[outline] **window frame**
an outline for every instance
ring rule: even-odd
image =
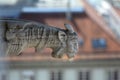
[[[94,38],[93,40],[92,38],[91,44],[93,49],[102,49],[103,50],[107,48],[107,40],[104,38]]]

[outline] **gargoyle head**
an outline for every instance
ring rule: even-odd
[[[65,45],[64,53],[65,52],[67,54],[68,58],[73,58],[77,52],[79,47],[78,42],[78,36],[76,32],[74,30],[71,25],[67,24],[64,24],[66,28],[66,30],[64,33],[63,31],[59,32],[59,38],[63,44],[64,45]]]

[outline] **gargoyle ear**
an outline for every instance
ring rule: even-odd
[[[58,37],[61,42],[66,41],[67,40],[67,36],[65,32],[61,31],[58,32]]]
[[[64,25],[69,32],[71,33],[75,32],[73,28],[70,24],[64,24]]]

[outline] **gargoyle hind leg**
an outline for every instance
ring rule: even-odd
[[[18,55],[22,55],[22,51],[24,51],[27,47],[26,48],[27,43],[23,45],[22,46],[20,50],[19,50],[17,55],[20,56]]]

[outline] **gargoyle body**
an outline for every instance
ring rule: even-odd
[[[69,24],[65,24],[66,29],[62,29],[46,25],[36,22],[31,21],[17,20],[11,20],[7,19],[2,21],[6,29],[5,34],[5,40],[7,43],[7,50],[6,54],[9,55],[19,55],[23,50],[27,48],[34,47],[36,52],[40,52],[44,48],[51,48],[53,50],[52,55],[54,57],[61,58],[65,52],[67,54],[68,58],[70,58],[74,57],[78,50],[78,36],[71,26]]]

